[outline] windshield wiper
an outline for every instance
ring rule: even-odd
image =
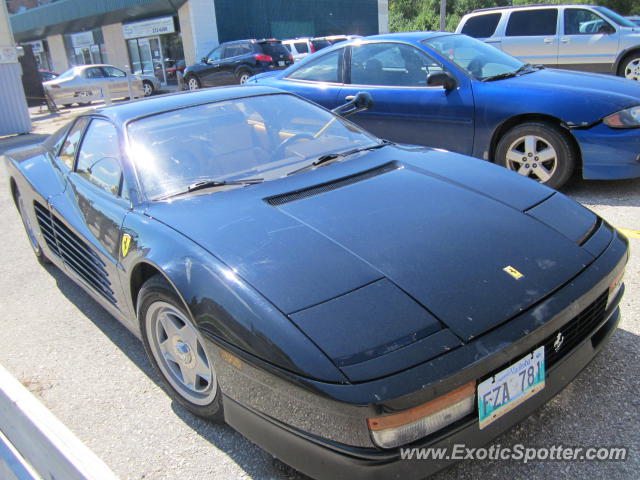
[[[230,185],[248,185],[260,183],[265,180],[261,178],[247,178],[249,179],[231,180],[207,180],[194,183],[188,186],[186,190],[175,192],[158,198],[155,200],[163,200],[185,194],[200,190],[225,186]]]
[[[365,147],[361,147],[342,152],[338,152],[326,154],[319,157],[314,161],[312,163],[287,173],[287,176],[293,175],[304,171],[313,169],[326,164],[330,163],[335,160],[349,156],[359,152],[377,149],[394,143],[384,139],[381,143]]]
[[[545,66],[541,65],[533,65],[526,63],[514,71],[502,73],[497,75],[490,76],[482,79],[483,82],[498,80],[506,78],[510,78],[542,69]]]

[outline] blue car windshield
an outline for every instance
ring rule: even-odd
[[[271,180],[285,176],[289,172],[314,161],[324,155],[377,145],[382,142],[340,117],[297,97],[287,94],[269,94],[210,103],[157,114],[134,121],[128,125],[128,154],[135,167],[147,198],[155,200],[185,192],[198,183],[211,181],[231,183],[249,179]]]
[[[525,63],[507,54],[488,44],[465,35],[445,35],[424,40],[422,43],[431,48],[463,69],[466,73],[479,80],[518,71]]]

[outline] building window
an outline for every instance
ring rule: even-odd
[[[108,63],[104,46],[104,40],[101,28],[97,28],[92,30],[64,35],[65,46],[67,51],[67,56],[71,66],[105,63]]]

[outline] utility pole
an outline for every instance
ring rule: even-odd
[[[440,31],[444,31],[446,26],[446,0],[440,0]]]

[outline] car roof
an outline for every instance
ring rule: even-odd
[[[233,99],[269,94],[290,94],[274,88],[255,85],[257,86],[235,86],[211,88],[195,91],[186,91],[140,99],[97,109],[91,112],[87,112],[87,115],[98,115],[106,117],[114,123],[121,125],[131,120],[142,117],[196,105]]]
[[[496,7],[491,7],[476,9],[471,12],[472,13],[506,10],[533,9],[556,7],[593,7],[596,5],[586,4],[544,4],[515,5]]]
[[[409,32],[391,33],[381,34],[357,38],[352,39],[352,41],[384,40],[419,42],[423,40],[440,36],[451,35],[458,35],[451,32],[423,31],[417,31],[415,32]]]

